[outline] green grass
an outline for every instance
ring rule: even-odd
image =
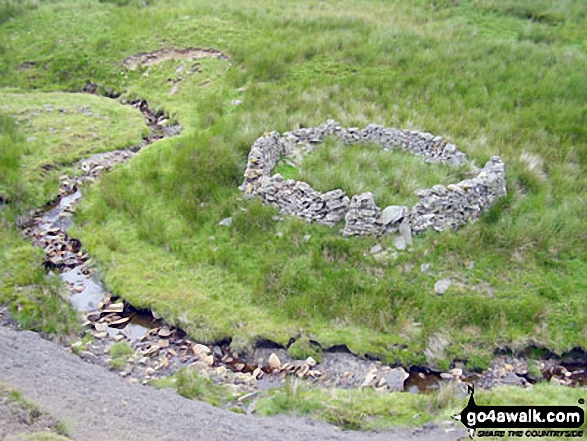
[[[133,353],[133,351],[129,343],[125,341],[121,341],[114,344],[110,349],[110,353],[111,359],[109,365],[112,369],[117,370],[122,370],[124,369],[129,358]]]
[[[41,186],[26,180],[26,173],[21,166],[26,147],[24,138],[17,128],[12,119],[4,115],[0,115],[0,180],[0,196],[9,203],[0,204],[0,225],[2,229],[0,236],[0,303],[9,305],[9,311],[20,323],[25,328],[45,332],[66,334],[77,330],[79,325],[77,318],[72,308],[64,297],[64,290],[58,278],[54,275],[47,275],[43,266],[43,251],[35,248],[21,237],[15,223],[17,217],[30,207],[35,194],[42,193]]]
[[[73,234],[82,239],[114,292],[138,306],[150,307],[205,341],[238,335],[235,345],[248,348],[257,336],[285,343],[292,337],[328,345],[344,343],[359,354],[369,353],[406,364],[427,362],[446,368],[455,357],[477,367],[486,366],[496,348],[519,350],[533,344],[560,353],[587,344],[587,214],[586,131],[587,7],[583,1],[499,1],[495,0],[360,2],[354,0],[281,2],[266,0],[250,3],[235,0],[130,2],[127,6],[85,0],[42,3],[0,26],[0,85],[20,94],[79,90],[88,79],[111,89],[147,99],[154,107],[166,109],[185,128],[178,138],[155,143],[89,190]],[[507,163],[508,196],[476,223],[455,231],[416,237],[413,249],[383,263],[367,253],[378,242],[390,248],[392,238],[341,238],[337,230],[289,218],[282,222],[273,221],[274,210],[243,199],[238,191],[251,143],[265,131],[317,126],[331,117],[345,126],[381,125],[427,131],[456,144],[479,166],[496,153]],[[369,163],[372,151],[360,148],[316,180],[327,189],[346,184],[362,164],[369,169],[351,181],[379,188],[390,187],[408,202],[414,186],[453,182],[447,170],[392,154],[395,173],[389,181]],[[176,60],[128,73],[119,63],[130,54],[166,47],[214,47],[230,56],[230,61],[200,60],[201,72],[184,78],[172,95],[171,85],[182,62]],[[433,284],[443,277],[455,282],[443,296],[434,296]],[[2,157],[10,179],[16,179],[13,152]],[[227,216],[235,218],[231,228],[216,225]],[[422,263],[432,264],[430,273],[419,271]],[[16,194],[14,182],[1,190]],[[316,167],[329,159],[315,155]],[[80,139],[80,155],[90,139]],[[19,186],[34,180],[28,175]]]
[[[226,385],[221,384],[217,384],[207,377],[200,374],[193,369],[183,368],[178,371],[173,376],[162,379],[153,380],[150,384],[159,388],[175,388],[180,395],[186,398],[205,401],[215,406],[220,407],[234,400],[235,396]]]
[[[95,153],[124,148],[140,144],[143,136],[148,134],[148,130],[139,111],[128,106],[123,106],[111,99],[91,95],[54,92],[50,93],[20,93],[0,91],[0,112],[10,117],[18,129],[21,151],[15,155],[22,168],[21,186],[26,184],[28,191],[14,199],[29,206],[39,206],[57,195],[57,178],[75,161]]]
[[[465,178],[463,170],[458,170],[444,164],[424,163],[423,158],[400,150],[386,151],[375,145],[358,144],[347,146],[335,140],[328,140],[322,145],[318,146],[315,150],[304,157],[300,165],[296,168],[286,164],[276,167],[273,173],[280,173],[284,178],[307,182],[317,191],[324,192],[340,188],[350,197],[357,194],[367,192],[373,193],[376,202],[381,209],[389,205],[412,205],[419,200],[413,193],[418,189],[431,187],[437,184],[447,185],[458,182]]]

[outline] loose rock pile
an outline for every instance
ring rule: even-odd
[[[276,131],[266,133],[255,141],[250,150],[244,181],[240,188],[247,196],[258,196],[266,203],[278,207],[282,212],[332,226],[344,218],[345,226],[342,231],[344,236],[391,234],[403,228],[402,236],[431,229],[439,231],[449,228],[456,228],[476,219],[499,198],[506,194],[505,166],[500,157],[492,157],[475,177],[446,187],[437,185],[430,189],[418,190],[415,194],[421,199],[412,209],[402,206],[391,206],[380,209],[369,192],[349,197],[340,188],[323,194],[304,182],[284,179],[280,174],[270,175],[281,158],[292,165],[297,164],[328,136],[337,138],[347,145],[363,142],[373,142],[385,150],[402,149],[423,157],[426,162],[441,162],[454,167],[459,167],[468,164],[467,156],[453,144],[443,141],[441,137],[416,131],[387,128],[372,124],[363,129],[354,128],[346,129],[331,120],[321,126],[292,130],[281,135]]]

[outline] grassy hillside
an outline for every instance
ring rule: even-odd
[[[259,336],[285,342],[291,337],[312,337],[325,346],[344,343],[357,353],[369,353],[406,363],[426,362],[444,367],[457,357],[474,366],[483,366],[497,347],[523,348],[539,344],[559,353],[587,343],[587,203],[587,103],[587,7],[583,1],[483,0],[364,2],[349,0],[327,1],[162,1],[103,2],[86,0],[43,2],[5,21],[0,28],[0,85],[26,92],[78,90],[89,80],[134,97],[146,98],[155,108],[163,108],[185,128],[180,137],[155,143],[89,190],[75,231],[98,262],[113,290],[138,306],[148,306],[188,329],[195,338],[211,340],[231,335],[236,346],[245,349]],[[367,253],[378,242],[391,247],[391,238],[341,238],[337,230],[292,219],[274,222],[275,211],[256,202],[242,200],[238,189],[251,143],[265,131],[318,125],[331,117],[346,126],[382,125],[428,131],[453,142],[480,166],[494,153],[506,161],[509,196],[478,222],[455,232],[417,236],[413,248],[384,263]],[[214,47],[231,58],[198,60],[197,72],[183,77],[182,59],[128,72],[120,63],[128,55],[170,47]],[[454,282],[444,296],[434,296],[434,282],[448,277]],[[428,164],[408,167],[415,182],[426,182]],[[216,225],[227,216],[235,218],[231,228]],[[431,264],[430,272],[421,272],[421,264]]]

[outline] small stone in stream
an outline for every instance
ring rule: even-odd
[[[394,246],[399,250],[401,251],[406,249],[406,242],[404,238],[405,237],[399,236],[395,237],[394,237],[392,241]]]
[[[400,392],[404,390],[404,384],[405,380],[410,376],[403,368],[399,367],[391,370],[383,375],[387,383],[388,388],[392,391],[398,391]]]
[[[159,351],[160,350],[160,346],[155,344],[153,344],[147,351],[143,352],[143,355],[153,355]]]
[[[451,374],[442,372],[441,374],[440,372],[440,377],[445,380],[452,380],[453,378],[453,376]]]
[[[274,369],[279,369],[281,366],[281,362],[279,358],[275,353],[271,353],[271,354],[268,359],[268,363],[271,368]]]
[[[109,336],[107,332],[95,332],[91,334],[98,339],[103,339]]]
[[[459,368],[453,368],[455,369],[451,369],[449,372],[452,376],[457,377],[457,378],[461,376],[463,372],[463,370]]]
[[[202,359],[203,362],[210,366],[212,366],[214,363],[214,359],[213,355],[208,355]]]
[[[360,387],[363,388],[365,388],[373,386],[374,382],[376,379],[376,374],[372,372],[368,372],[363,382]]]
[[[168,339],[162,339],[157,343],[159,344],[161,348],[165,348],[169,347],[169,343],[170,344]]]
[[[238,371],[242,371],[244,369],[245,365],[244,363],[236,363],[234,366],[235,370]]]
[[[379,244],[376,245],[370,248],[370,254],[377,254],[382,252],[382,246]]]
[[[318,370],[311,370],[308,374],[314,378],[318,378],[322,376],[322,373]]]
[[[115,342],[118,342],[126,338],[124,335],[118,334],[114,337]]]
[[[209,355],[211,353],[210,349],[207,346],[197,343],[192,346],[193,353],[194,352],[198,357],[198,358],[202,359]]]
[[[508,372],[504,379],[503,380],[504,383],[508,385],[524,385],[525,381],[525,379],[516,375],[516,374],[512,372]]]
[[[252,374],[254,378],[259,379],[262,377],[263,373],[263,372],[260,367],[257,367],[253,372],[253,374]]]
[[[172,332],[168,327],[161,327],[158,332],[158,336],[162,338],[169,338]]]
[[[94,323],[94,329],[99,332],[106,332],[108,329],[108,323],[98,322],[99,323]]]
[[[190,364],[189,367],[194,369],[199,372],[206,372],[208,368],[208,365],[205,363],[201,361],[197,361],[195,362]]]
[[[237,384],[249,384],[253,382],[254,380],[251,375],[252,374],[244,373],[240,373],[240,372],[235,374],[234,379],[234,383]]]
[[[315,359],[313,357],[309,356],[306,360],[306,362],[310,367],[314,367],[317,363]]]
[[[451,285],[451,281],[447,279],[442,279],[444,280],[437,281],[434,286],[434,291],[435,289],[436,294],[441,295],[445,293],[449,288]]]
[[[107,313],[119,313],[123,312],[124,308],[124,303],[120,302],[122,303],[114,303],[107,306],[102,312]]]
[[[221,220],[218,225],[221,226],[231,226],[233,220],[232,217],[228,217]]]
[[[157,370],[167,368],[169,365],[169,360],[165,357],[163,357],[157,367]]]
[[[130,317],[124,317],[110,322],[109,325],[109,326],[114,327],[125,325],[130,321]]]
[[[216,373],[219,377],[223,377],[226,373],[227,372],[227,368],[224,366],[220,366],[216,368]]]
[[[301,367],[297,373],[296,375],[300,378],[301,378],[305,377],[308,373],[309,372],[309,368],[306,364],[305,366]]]

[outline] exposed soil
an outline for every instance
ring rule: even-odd
[[[134,70],[138,67],[146,67],[158,64],[168,60],[175,59],[191,60],[207,58],[214,58],[228,60],[229,58],[221,52],[213,49],[205,48],[189,48],[183,49],[167,48],[163,48],[158,50],[146,53],[141,53],[130,56],[123,60],[122,64],[129,70]]]

